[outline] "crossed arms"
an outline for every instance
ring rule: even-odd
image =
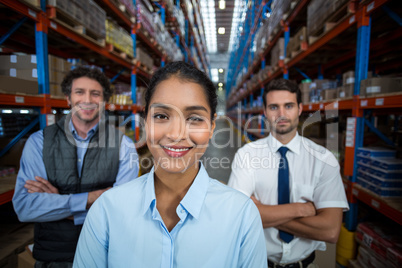
[[[59,194],[59,192],[57,188],[52,185],[49,181],[42,178],[38,176],[35,176],[35,180],[27,180],[25,183],[24,188],[26,188],[29,194],[30,193],[44,193],[55,194]],[[108,188],[98,190],[90,192],[88,192],[88,196],[87,200],[86,209],[89,209],[90,207],[100,195],[112,187],[108,187]]]
[[[41,132],[35,132],[27,141],[21,159],[19,172],[17,178],[13,200],[14,208],[21,222],[44,222],[60,220],[65,218],[74,219],[75,224],[83,224],[89,207],[108,188],[87,193],[69,194],[59,194],[58,189],[52,185],[48,180],[44,163],[42,159],[43,135]],[[124,146],[122,141],[119,171],[114,186],[127,182],[137,177],[138,173],[138,165],[132,165],[130,157],[131,153],[137,155],[134,146]],[[131,142],[128,137],[124,136],[125,142]]]
[[[330,208],[316,209],[312,202],[302,203],[294,203],[279,205],[265,205],[258,201],[255,197],[251,197],[259,210],[264,228],[274,227],[278,229],[291,233],[299,237],[315,240],[323,241],[331,243],[336,243],[338,239],[342,222],[342,218],[343,208]]]

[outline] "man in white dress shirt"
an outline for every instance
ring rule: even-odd
[[[232,171],[228,185],[251,197],[257,206],[261,215],[266,241],[269,267],[284,267],[288,268],[303,267],[319,267],[314,264],[315,250],[326,250],[325,242],[336,243],[339,235],[342,222],[343,211],[348,210],[348,205],[340,173],[339,164],[333,154],[323,147],[316,144],[310,140],[299,135],[297,131],[299,117],[302,112],[301,93],[299,87],[293,82],[283,79],[278,79],[272,81],[265,89],[263,94],[264,112],[270,128],[270,136],[247,144],[238,150],[232,164]],[[284,167],[285,162],[286,183],[284,188],[289,188],[287,202],[279,201],[278,188],[284,183],[279,174]],[[283,238],[282,233],[289,235],[289,239]],[[284,150],[284,156],[279,152]]]

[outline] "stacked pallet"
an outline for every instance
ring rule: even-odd
[[[90,0],[73,0],[69,1],[61,0],[48,0],[49,7],[48,12],[49,17],[57,20],[64,25],[74,28],[77,31],[81,33],[89,36],[96,40],[100,40],[105,39],[106,33],[105,25],[106,17],[106,12],[97,5],[94,1]]]
[[[105,23],[106,27],[106,42],[108,46],[110,51],[115,51],[121,55],[124,59],[127,55],[133,58],[133,42],[130,34],[123,28],[111,19],[107,19]]]

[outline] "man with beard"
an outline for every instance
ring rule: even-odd
[[[35,267],[71,267],[79,235],[88,210],[97,198],[109,188],[125,183],[137,177],[139,169],[138,158],[134,144],[130,139],[113,126],[109,125],[104,115],[104,106],[112,93],[108,78],[99,70],[92,68],[78,67],[67,74],[61,85],[71,110],[69,114],[63,117],[55,124],[47,127],[31,135],[27,141],[23,151],[13,199],[14,208],[21,222],[35,222],[33,255],[36,260]]]
[[[318,267],[314,264],[315,250],[326,250],[325,242],[336,243],[340,232],[343,211],[349,209],[339,169],[339,165],[335,157],[325,148],[298,134],[297,128],[302,110],[301,93],[297,84],[284,79],[272,80],[263,92],[264,112],[270,128],[270,136],[248,144],[239,149],[232,164],[232,171],[228,185],[240,191],[252,198],[258,208],[262,219],[267,249],[269,267]]]

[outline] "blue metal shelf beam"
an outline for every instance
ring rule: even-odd
[[[362,18],[358,25],[357,45],[356,50],[355,76],[354,95],[357,96],[360,94],[360,81],[367,78],[369,58],[370,41],[371,25],[371,18],[366,17],[362,17]],[[355,183],[357,179],[357,160],[356,162],[357,149],[363,146],[364,130],[364,117],[360,114],[355,114],[356,122],[355,135],[354,150],[354,154],[355,158],[353,166],[353,175],[350,182]],[[358,208],[356,203],[350,203],[350,209],[347,213],[345,223],[348,230],[352,231],[356,229],[357,221],[357,210]]]
[[[7,33],[2,36],[1,35],[0,41],[0,45],[2,45],[15,31],[19,29],[20,26],[24,24],[27,20],[29,18],[25,17],[24,17],[11,28]]]
[[[297,67],[293,67],[296,71],[300,73],[304,78],[312,80],[310,78],[310,77],[303,72]]]
[[[13,138],[13,140],[8,143],[0,152],[0,157],[4,156],[19,140],[23,137],[35,126],[39,123],[39,119],[37,116],[35,119],[31,121],[29,125],[24,128],[17,136]]]
[[[387,137],[375,127],[373,123],[369,121],[365,118],[364,119],[365,126],[366,124],[372,132],[373,132],[379,137],[387,144],[393,147],[396,147],[396,145]]]
[[[125,68],[121,69],[111,80],[110,78],[110,83],[112,83],[127,69]]]
[[[49,77],[48,54],[48,45],[47,30],[48,30],[43,14],[39,14],[40,17],[38,22],[36,22],[35,33],[36,52],[37,64],[38,82],[39,94],[50,94],[49,85]],[[40,126],[41,130],[47,126],[47,118],[46,114],[50,107],[44,107],[41,111],[39,118]],[[42,11],[46,12],[46,0],[41,0],[41,5]]]
[[[382,8],[391,18],[399,24],[399,26],[402,26],[402,18],[399,17],[398,14],[397,14],[387,6],[385,5],[383,5]]]
[[[355,72],[354,95],[360,95],[360,84],[361,80],[367,79],[368,66],[369,60],[370,41],[371,25],[371,18],[368,26],[360,26],[358,29],[357,44],[356,53]]]

